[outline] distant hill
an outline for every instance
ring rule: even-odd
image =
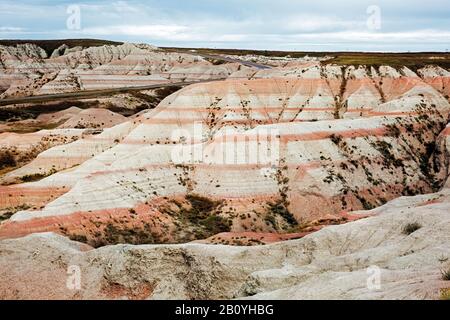
[[[284,57],[288,56],[294,58],[300,58],[306,55],[314,57],[322,57],[329,56],[333,58],[324,62],[341,65],[362,65],[375,66],[388,65],[394,67],[401,67],[406,66],[414,70],[430,64],[439,66],[446,69],[450,69],[450,53],[444,52],[400,52],[396,53],[388,52],[335,52],[331,51],[327,52],[309,51],[285,51],[263,50],[230,49],[193,48],[161,47],[162,50],[179,52],[182,51],[191,52],[193,51],[202,54],[227,55],[260,55],[270,57]]]
[[[110,41],[106,40],[94,39],[58,39],[56,40],[0,40],[0,45],[13,46],[20,44],[30,43],[35,44],[42,48],[46,51],[48,55],[51,55],[53,51],[63,44],[65,44],[71,48],[79,46],[86,47],[100,46],[107,45],[119,45],[124,43],[122,42]]]

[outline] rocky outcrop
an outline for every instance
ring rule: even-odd
[[[327,227],[304,238],[265,246],[253,247],[236,247],[198,244],[145,246],[120,245],[105,247],[97,250],[55,234],[34,234],[23,238],[0,241],[0,298],[5,299],[224,299],[236,298],[269,299],[441,299],[450,287],[449,282],[443,280],[441,272],[449,269],[450,241],[449,193],[447,189],[439,193],[426,196],[406,197],[396,200],[370,212],[373,217],[338,226]],[[81,275],[80,289],[73,287],[70,275]]]
[[[33,133],[26,134],[6,133],[0,134],[0,151],[3,159],[6,154],[10,155],[13,159],[10,166],[5,165],[5,163],[2,163],[2,169],[9,167],[15,168],[22,166],[26,163],[31,161],[39,154],[46,150],[55,146],[69,143],[81,138],[84,134],[83,130],[71,129],[57,129],[55,130],[43,130]]]
[[[379,68],[382,75],[382,88],[373,79],[365,77],[345,78],[343,74],[355,74],[355,68],[344,69],[330,67],[319,72],[319,78],[234,80],[189,86],[168,97],[155,109],[119,126],[109,129],[108,134],[119,133],[114,139],[104,139],[104,134],[46,151],[27,166],[6,175],[4,179],[49,169],[50,163],[59,173],[33,184],[33,188],[42,189],[62,185],[71,190],[38,211],[20,211],[0,227],[0,237],[15,237],[38,231],[54,231],[76,238],[81,238],[95,246],[120,242],[122,238],[108,237],[108,227],[121,234],[133,230],[150,230],[151,238],[130,237],[132,243],[183,242],[211,237],[221,232],[288,233],[306,233],[317,221],[348,222],[347,212],[360,209],[371,209],[399,196],[438,191],[445,181],[438,171],[445,165],[445,158],[435,156],[435,142],[448,123],[449,104],[442,94],[419,78],[404,78],[388,68]],[[253,158],[248,151],[255,138],[263,153]],[[372,100],[374,104],[365,106],[364,112],[352,112],[360,102]],[[276,152],[276,159],[270,159],[265,151]],[[82,166],[66,171],[60,171],[85,162]],[[174,150],[182,155],[174,160]],[[203,219],[188,218],[202,214]],[[428,166],[432,160],[437,166]]]
[[[52,53],[50,57],[51,58],[56,58],[61,56],[65,54],[66,50],[70,49],[68,48],[70,47],[65,44],[62,44],[62,45],[55,49]]]
[[[17,166],[9,166],[1,175],[0,196],[0,298],[137,299],[186,298],[193,299],[228,298],[281,299],[336,298],[434,299],[445,297],[450,287],[440,273],[449,269],[449,146],[449,126],[448,71],[437,67],[410,68],[343,66],[321,63],[319,59],[265,59],[276,67],[269,69],[255,69],[232,63],[221,64],[188,54],[169,53],[146,46],[127,44],[85,49],[48,58],[31,57],[44,72],[42,76],[26,73],[27,89],[15,81],[5,95],[15,91],[30,94],[133,85],[139,83],[223,78],[227,80],[190,85],[168,96],[153,109],[149,105],[163,98],[156,92],[129,93],[102,98],[98,105],[121,101],[126,109],[138,110],[143,100],[146,109],[128,118],[108,110],[72,108],[25,121],[52,125],[59,128],[27,135],[4,135],[4,142],[24,141],[24,151],[40,143],[38,135],[77,133],[76,141],[56,141]],[[82,273],[82,290],[71,290],[66,286],[68,269],[75,267]],[[367,284],[374,272],[380,276],[380,287],[374,288]],[[4,163],[11,163],[11,157],[5,156]]]
[[[105,109],[88,109],[82,111],[71,117],[61,125],[58,127],[63,128],[78,128],[85,129],[83,128],[100,129],[109,128],[124,122],[127,120],[124,116]]]
[[[130,131],[134,123],[125,123],[112,128],[103,130],[102,132],[93,132],[93,134],[89,134],[83,139],[57,147],[49,149],[39,154],[36,159],[18,169],[6,174],[2,178],[2,183],[11,183],[15,181],[20,180],[23,176],[36,175],[43,177],[48,176],[49,172],[53,173],[74,167],[111,148],[119,143]],[[54,185],[60,184],[61,186],[70,185],[76,181],[70,182],[72,180],[65,175],[59,183],[55,181],[49,184]],[[45,179],[40,183],[47,183]],[[88,163],[86,167],[92,167]],[[75,129],[83,131],[85,129]],[[53,179],[53,176],[48,177]]]

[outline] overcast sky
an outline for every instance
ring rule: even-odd
[[[386,51],[445,51],[450,48],[450,0],[373,1],[357,0],[340,1],[332,0],[186,0],[87,1],[34,1],[0,0],[0,38],[9,39],[97,38],[135,42],[143,42],[161,46],[235,48],[324,51],[343,50]]]

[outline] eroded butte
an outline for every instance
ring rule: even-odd
[[[116,298],[144,299],[171,298],[208,299],[218,298],[291,299],[326,298],[439,299],[450,286],[440,271],[450,268],[449,119],[450,71],[438,66],[410,67],[334,65],[323,58],[286,58],[252,57],[252,61],[271,66],[266,68],[216,60],[191,52],[170,52],[147,45],[127,44],[85,48],[60,47],[50,55],[36,45],[0,46],[0,85],[4,88],[3,99],[184,81],[214,80],[187,85],[170,92],[147,90],[122,93],[61,103],[23,103],[2,107],[3,121],[0,125],[1,174],[0,199],[0,297],[65,299]],[[66,286],[67,266],[79,265],[83,273],[82,291],[71,291]],[[384,283],[379,290],[366,289],[367,267],[378,266]],[[243,55],[239,61],[251,59]]]

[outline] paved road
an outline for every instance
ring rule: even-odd
[[[93,98],[101,96],[107,96],[113,94],[136,91],[148,90],[162,88],[166,87],[183,86],[199,83],[201,83],[225,80],[227,78],[219,78],[215,79],[192,81],[188,81],[168,83],[149,85],[144,86],[128,87],[114,88],[110,89],[92,90],[87,90],[76,92],[42,95],[14,98],[0,99],[0,106],[13,105],[11,104],[34,103],[45,102],[59,100],[81,99],[86,98]]]

